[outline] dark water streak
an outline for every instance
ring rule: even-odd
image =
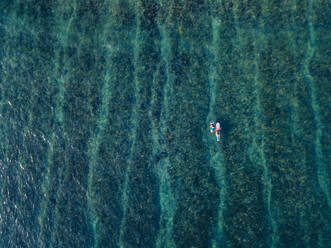
[[[84,247],[88,247],[92,245],[94,241],[91,235],[91,227],[88,213],[86,209],[87,201],[88,162],[87,149],[87,142],[90,135],[95,131],[96,125],[95,120],[100,102],[101,74],[103,69],[98,62],[103,60],[96,52],[100,47],[97,36],[100,18],[97,11],[100,7],[101,2],[95,1],[77,2],[75,16],[72,21],[72,32],[67,41],[73,46],[66,51],[70,57],[69,68],[72,68],[70,75],[64,85],[65,89],[64,102],[62,107],[64,118],[63,126],[66,136],[71,138],[65,144],[65,149],[64,153],[65,159],[64,177],[59,187],[57,195],[57,203],[55,215],[55,220],[56,224],[54,228],[56,233],[53,237],[52,242],[52,246],[72,247],[77,246]],[[75,36],[79,34],[79,40]],[[67,234],[69,233],[73,234],[73,236]]]
[[[156,176],[152,170],[153,166],[152,151],[151,128],[151,121],[148,117],[148,111],[151,104],[151,83],[153,79],[159,59],[160,48],[155,45],[159,39],[159,35],[156,23],[157,5],[154,1],[138,1],[136,11],[138,27],[136,33],[136,39],[137,43],[135,49],[134,73],[136,104],[135,123],[131,123],[133,127],[132,134],[134,138],[131,157],[129,164],[128,177],[126,214],[123,227],[122,240],[122,244],[126,247],[151,247],[155,243],[158,229],[158,221],[160,213],[160,208],[158,203],[158,189]]]
[[[28,245],[37,246],[37,233],[32,231],[38,224],[36,217],[39,210],[39,203],[42,197],[41,193],[38,189],[42,174],[45,170],[47,143],[52,125],[52,100],[51,96],[55,89],[47,86],[49,80],[47,72],[51,70],[51,65],[50,61],[54,55],[53,50],[49,44],[54,38],[46,31],[52,27],[52,16],[45,6],[46,2],[32,11],[33,2],[20,5],[17,11],[12,12],[10,16],[2,19],[2,24],[15,21],[12,27],[17,30],[3,42],[3,48],[7,42],[13,48],[2,52],[2,62],[6,55],[10,63],[2,63],[1,87],[2,91],[1,101],[7,103],[2,105],[2,114],[6,121],[1,122],[2,138],[1,160],[5,161],[2,176],[2,208],[5,214],[1,222],[1,247],[24,247]],[[27,23],[31,24],[28,31],[21,23]],[[46,18],[36,18],[36,16],[46,16]],[[25,13],[24,9],[30,10]],[[22,213],[29,213],[28,216]]]
[[[204,148],[199,141],[202,137],[201,128],[203,117],[206,113],[208,104],[207,67],[207,52],[203,44],[210,39],[210,23],[206,25],[205,21],[207,17],[200,14],[207,11],[206,3],[202,2],[200,4],[189,2],[182,5],[174,1],[172,6],[173,10],[168,18],[167,28],[170,32],[171,62],[169,73],[173,76],[171,84],[171,101],[168,107],[168,114],[167,141],[169,158],[171,165],[168,170],[171,186],[178,203],[174,218],[173,237],[178,247],[206,247],[210,245],[211,230],[208,226],[208,222],[216,217],[217,193],[214,189],[216,185],[208,168],[201,166],[206,163],[206,154],[202,152]],[[196,167],[193,165],[201,165]]]

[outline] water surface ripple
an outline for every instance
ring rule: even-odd
[[[269,247],[276,248],[299,247],[331,248],[331,188],[330,49],[330,2],[321,0],[286,1],[262,0],[243,1],[111,0],[55,0],[33,1],[3,0],[0,6],[0,247],[66,247],[70,248],[115,247],[226,247]],[[208,126],[211,119],[222,123],[221,142],[217,143]]]

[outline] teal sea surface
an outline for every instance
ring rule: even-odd
[[[325,0],[47,0],[1,0],[0,5],[0,248],[176,248],[331,248],[331,60],[331,2]],[[222,128],[220,142],[216,142],[215,135],[209,131],[209,120],[220,121]]]

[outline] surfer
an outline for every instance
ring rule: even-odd
[[[220,133],[221,127],[219,122],[217,122],[216,125],[216,131],[215,134],[217,143],[218,142],[220,141]]]

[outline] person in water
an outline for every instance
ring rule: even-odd
[[[211,121],[210,124],[210,132],[213,133],[215,128],[215,124],[214,121]]]

